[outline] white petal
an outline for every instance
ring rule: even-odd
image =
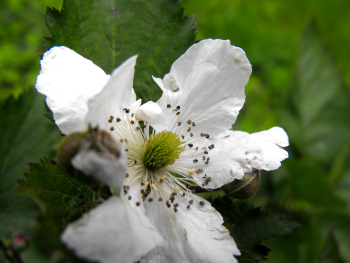
[[[165,130],[167,126],[167,122],[164,115],[162,110],[159,104],[150,101],[139,107],[139,108],[135,115],[135,116],[138,120],[142,120],[148,123],[155,129],[159,131]]]
[[[61,240],[79,256],[86,259],[106,263],[132,263],[138,261],[142,255],[146,254],[151,249],[161,242],[162,238],[151,224],[146,216],[137,210],[131,209],[128,204],[118,197],[112,197],[105,202],[89,212],[83,215],[83,217],[67,226],[61,236]]]
[[[251,66],[242,49],[231,45],[229,40],[210,40],[204,40],[192,46],[178,59],[174,63],[171,68],[170,73],[165,76],[163,80],[165,86],[162,97],[158,102],[161,106],[168,121],[168,130],[174,130],[179,134],[185,133],[187,128],[186,125],[177,126],[177,122],[185,123],[189,120],[193,121],[196,125],[192,130],[195,138],[203,132],[213,137],[230,128],[235,121],[239,112],[243,105],[245,100],[244,88],[248,80],[251,73]],[[180,110],[174,111],[172,110],[180,105]],[[172,91],[176,87],[180,89],[177,91]],[[172,108],[166,108],[169,103]]]
[[[180,196],[181,192],[176,196],[174,204],[178,204],[177,211],[175,214],[173,206],[169,209],[165,204],[165,199],[167,195],[169,199],[170,191],[163,192],[163,201],[159,202],[153,191],[145,202],[146,214],[149,218],[151,222],[158,230],[166,242],[158,246],[145,256],[141,258],[141,263],[160,263],[169,262],[194,263],[211,262],[215,263],[220,262],[225,263],[232,262],[237,262],[233,255],[241,255],[228,231],[223,225],[223,220],[221,215],[206,200],[194,195],[189,196],[187,192],[185,197]],[[193,199],[193,203],[188,210],[189,199]],[[151,202],[146,202],[151,196],[155,201]],[[202,201],[204,205],[198,204]]]
[[[47,96],[46,102],[54,114],[54,118],[57,125],[64,134],[85,129],[84,121],[87,111],[87,100],[100,92],[106,82],[108,81],[109,77],[105,72],[89,60],[84,58],[72,50],[66,47],[54,47],[45,53],[41,63],[41,70],[36,83],[36,89],[41,93]]]
[[[205,187],[212,188],[216,188],[228,183],[235,179],[241,179],[244,175],[244,173],[251,173],[254,169],[271,171],[279,168],[282,160],[288,158],[288,152],[281,148],[279,145],[288,146],[288,136],[282,128],[274,127],[269,130],[257,133],[250,134],[245,132],[235,131],[226,131],[215,138],[214,142],[215,148],[209,151],[210,161],[208,165],[202,165],[203,173],[211,177],[211,182]],[[196,178],[201,187],[204,180],[203,180],[198,176]]]
[[[134,68],[136,64],[137,56],[133,56],[127,60],[117,68],[113,72],[110,79],[101,92],[89,100],[88,105],[88,113],[85,119],[85,125],[91,124],[94,126],[98,125],[100,129],[103,129],[109,131],[111,125],[108,121],[111,115],[117,118],[123,119],[124,114],[123,109],[125,108],[130,109],[136,100],[136,96],[133,87]]]
[[[127,167],[127,159],[124,153],[123,147],[121,146],[119,159],[113,154],[106,152],[97,152],[94,150],[89,149],[78,152],[71,161],[73,166],[77,169],[83,172],[87,175],[91,176],[95,179],[115,188],[120,188],[123,184],[125,178],[125,174]]]
[[[153,79],[162,90],[166,89],[165,88],[164,84],[162,79],[154,77],[153,75],[152,77]]]

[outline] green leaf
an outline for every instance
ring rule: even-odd
[[[87,186],[79,182],[73,178],[56,162],[49,159],[44,159],[38,164],[29,163],[30,171],[26,176],[26,180],[20,180],[18,190],[22,193],[26,193],[39,203],[45,212],[40,218],[41,228],[39,236],[46,246],[53,248],[60,247],[59,236],[67,224],[79,218],[81,215],[97,205],[96,201],[98,198],[97,194]]]
[[[237,244],[242,254],[239,260],[240,263],[251,262],[257,262],[265,260],[270,249],[260,243],[265,240],[272,240],[283,236],[292,232],[301,225],[291,221],[281,214],[269,211],[265,211],[255,207],[247,202],[243,201],[234,201],[226,196],[224,197],[215,199],[212,203],[215,208],[219,211],[224,218],[224,225],[229,229]]]
[[[46,38],[46,47],[65,45],[83,56],[91,60],[109,74],[115,68],[132,55],[138,54],[137,68],[135,73],[134,86],[136,93],[143,99],[155,98],[161,94],[160,88],[156,88],[151,76],[162,77],[169,72],[171,64],[194,42],[196,31],[196,24],[193,16],[188,17],[183,15],[183,9],[179,0],[155,0],[151,1],[145,0],[76,0],[74,1],[64,1],[61,12],[54,8],[47,8],[45,20],[52,37]]]
[[[0,104],[0,204],[0,239],[7,238],[24,232],[28,233],[30,229],[34,226],[36,216],[40,210],[36,204],[27,196],[19,195],[15,195],[16,180],[22,178],[25,171],[27,171],[27,162],[38,160],[42,155],[53,156],[53,145],[59,134],[54,124],[47,122],[43,116],[45,111],[43,101],[45,99],[32,88],[26,92],[17,100],[11,98]]]
[[[333,224],[330,228],[326,238],[326,241],[323,247],[321,252],[318,257],[319,263],[335,263],[333,262],[341,263],[345,263],[345,261],[342,257],[339,250],[338,243],[335,236],[334,231]]]

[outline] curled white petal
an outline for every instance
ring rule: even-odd
[[[84,214],[82,218],[68,225],[61,236],[61,240],[79,256],[86,259],[106,263],[131,263],[136,262],[145,254],[163,240],[156,230],[151,224],[148,219],[142,212],[135,209],[131,209],[127,203],[118,197],[111,197],[105,202],[89,212]]]
[[[74,167],[97,180],[102,182],[112,187],[116,188],[120,188],[124,182],[126,169],[127,169],[127,160],[125,155],[123,149],[120,150],[121,154],[118,158],[114,155],[108,152],[96,152],[95,150],[87,149],[86,150],[82,150],[75,155],[71,162]]]
[[[177,85],[175,77],[170,73],[169,73],[165,75],[163,79],[164,86],[168,89],[175,91],[179,89],[178,85]]]
[[[113,72],[110,79],[99,94],[90,99],[88,103],[88,114],[86,115],[85,122],[86,125],[90,124],[94,126],[97,126],[101,129],[109,131],[111,126],[108,121],[111,115],[121,118],[124,116],[123,108],[129,109],[136,102],[136,96],[133,88],[134,68],[136,64],[137,56],[133,56],[127,60],[117,68]]]
[[[167,126],[167,123],[163,112],[161,108],[157,103],[150,101],[139,107],[137,112],[136,112],[135,116],[138,120],[142,120],[148,123],[155,129],[159,131],[165,130]]]
[[[85,129],[84,120],[88,110],[87,101],[101,91],[101,90],[109,78],[104,71],[89,60],[84,58],[69,48],[63,47],[54,47],[45,53],[41,62],[41,70],[36,83],[36,89],[41,93],[47,96],[46,102],[54,114],[54,118],[57,125],[64,134]]]

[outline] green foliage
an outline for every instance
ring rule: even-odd
[[[338,243],[335,237],[332,225],[327,235],[325,244],[324,245],[321,252],[318,257],[319,263],[335,263],[333,262],[341,263],[345,263],[345,262],[341,255],[338,247]]]
[[[120,64],[132,55],[139,54],[134,81],[134,88],[138,96],[144,99],[155,99],[161,95],[161,90],[155,86],[151,76],[162,77],[168,73],[171,65],[194,41],[196,30],[196,24],[193,17],[184,16],[179,0],[160,0],[150,1],[144,0],[140,1],[132,0],[121,1],[107,0],[79,0],[75,1],[64,1],[62,10],[47,8],[45,20],[52,37],[45,38],[47,47],[65,45],[83,56],[91,60],[109,74]]]
[[[240,263],[251,262],[257,262],[265,260],[270,249],[263,245],[261,241],[279,238],[294,231],[294,230],[300,226],[299,224],[291,221],[281,214],[269,211],[265,211],[255,207],[247,202],[241,201],[234,201],[225,196],[225,197],[213,200],[212,204],[221,214],[224,218],[225,225],[227,226],[235,240],[242,254],[239,260]]]
[[[26,92],[17,100],[11,98],[7,101],[0,104],[0,185],[0,219],[2,223],[0,225],[0,238],[11,237],[27,231],[34,225],[35,216],[39,211],[37,206],[28,197],[20,195],[15,195],[16,180],[22,177],[27,168],[26,162],[38,159],[44,154],[51,156],[53,155],[52,147],[55,140],[59,134],[55,126],[51,123],[43,121],[43,103],[44,97],[39,94],[32,88],[30,91]]]

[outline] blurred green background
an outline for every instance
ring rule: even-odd
[[[244,49],[253,67],[253,72],[246,89],[247,101],[233,129],[254,132],[268,129],[274,126],[282,126],[289,133],[290,145],[287,149],[290,155],[278,171],[262,173],[262,184],[257,194],[250,200],[261,206],[284,212],[293,220],[302,224],[301,228],[280,240],[265,242],[272,249],[266,262],[306,262],[350,262],[350,103],[350,7],[350,2],[345,0],[328,1],[324,0],[283,1],[271,0],[257,1],[234,0],[184,0],[185,14],[195,14],[199,26],[197,40],[208,38],[230,39],[232,44]],[[45,52],[43,35],[50,35],[43,24],[42,13],[47,9],[45,5],[61,7],[62,0],[2,0],[0,6],[0,101],[12,96],[16,97],[33,85],[40,68],[38,54]],[[327,250],[338,255],[339,261],[327,260]]]

